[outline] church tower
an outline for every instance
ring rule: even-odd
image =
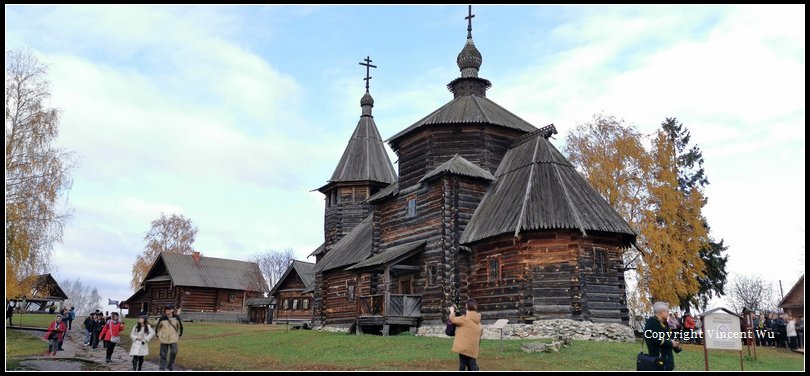
[[[396,181],[396,175],[372,115],[374,100],[369,92],[369,68],[377,68],[368,56],[360,65],[366,66],[366,91],[360,101],[362,111],[360,119],[337,166],[327,184],[317,189],[325,195],[324,246],[320,253],[315,254],[317,262],[331,250],[332,246],[368,216],[371,209],[366,199],[381,189]]]

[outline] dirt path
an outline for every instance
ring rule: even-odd
[[[84,336],[84,330],[77,327],[69,331],[63,343],[63,351],[58,351],[56,357],[44,356],[37,356],[29,358],[20,364],[39,370],[64,370],[68,371],[91,370],[132,371],[132,358],[129,354],[129,341],[127,337],[127,344],[123,346],[117,345],[114,350],[111,363],[106,363],[106,350],[100,346],[94,352],[90,346],[83,346]],[[159,365],[154,362],[145,360],[141,371],[159,371]],[[43,337],[44,331],[13,329],[33,335],[39,338]],[[43,354],[48,344],[43,339]],[[174,369],[179,370],[180,366]]]

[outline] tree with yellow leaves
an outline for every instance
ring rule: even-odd
[[[5,225],[6,298],[28,297],[31,292],[36,275],[47,272],[51,265],[51,254],[54,244],[60,242],[69,213],[59,203],[71,186],[70,170],[75,166],[73,154],[54,145],[59,129],[59,110],[46,106],[50,95],[47,69],[29,49],[6,50],[5,83]]]
[[[685,163],[682,152],[689,140],[688,134],[684,137],[678,137],[681,130],[675,119],[668,119],[656,134],[650,149],[645,148],[646,138],[635,128],[614,117],[596,114],[592,122],[578,125],[568,136],[564,150],[570,160],[594,187],[628,222],[639,234],[634,252],[626,252],[625,257],[626,266],[634,266],[638,272],[636,294],[628,298],[628,307],[635,312],[646,311],[650,306],[650,299],[663,300],[675,306],[683,298],[695,295],[699,291],[698,279],[704,276],[704,265],[699,252],[707,243],[707,230],[700,211],[705,203],[701,188],[706,183],[702,168],[690,174],[684,173],[684,169],[695,164]]]
[[[160,218],[151,222],[151,226],[144,238],[145,243],[144,252],[138,257],[132,267],[132,275],[131,286],[135,291],[141,286],[144,278],[160,253],[176,253],[186,255],[191,255],[194,251],[192,247],[198,230],[192,223],[191,220],[182,215],[174,214],[167,216],[162,212]]]

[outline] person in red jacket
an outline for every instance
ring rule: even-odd
[[[68,326],[63,321],[62,315],[56,315],[55,319],[50,325],[43,338],[48,341],[49,341],[48,350],[44,355],[49,356],[56,356],[60,341],[61,341]]]
[[[119,321],[119,317],[117,312],[112,312],[111,318],[103,327],[99,335],[99,339],[104,340],[106,348],[106,362],[110,364],[112,354],[116,344],[120,341],[120,333],[123,332],[125,325],[123,321]]]
[[[686,312],[684,320],[684,329],[685,333],[683,334],[689,336],[686,342],[690,343],[694,343],[695,339],[694,340],[695,331],[694,333],[695,327],[695,321],[690,312]]]

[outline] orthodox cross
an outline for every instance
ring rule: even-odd
[[[358,64],[366,67],[366,78],[363,79],[367,82],[365,83],[366,93],[370,92],[369,91],[369,80],[373,77],[369,76],[370,72],[370,68],[377,68],[377,66],[370,64],[372,61],[368,55],[366,59],[364,59],[365,63],[361,62]]]
[[[473,16],[471,9],[471,5],[468,5],[468,16],[464,18],[467,20],[468,20],[468,29],[467,27],[468,34],[467,38],[470,39],[472,38],[471,33],[472,28],[471,26],[472,18],[476,16],[474,14]]]

